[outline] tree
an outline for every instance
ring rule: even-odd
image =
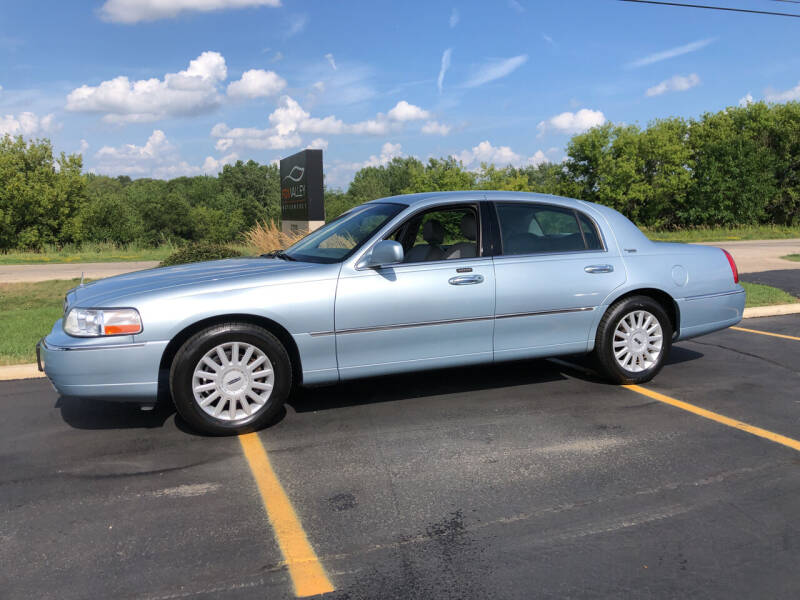
[[[764,104],[760,103],[743,108],[731,108],[712,114],[704,114],[702,119],[691,124],[688,142],[692,152],[694,166],[692,191],[690,195],[686,215],[687,224],[735,226],[764,222],[766,215],[766,206],[774,203],[779,195],[775,175],[776,162],[767,142],[766,113],[771,109]]]
[[[74,236],[73,220],[83,197],[86,181],[81,174],[82,160],[79,155],[61,155],[55,160],[49,139],[25,142],[21,136],[15,138],[5,135],[0,141],[0,251],[15,248],[39,250],[46,244],[60,244],[71,241]]]

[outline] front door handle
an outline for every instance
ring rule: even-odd
[[[483,283],[484,279],[483,275],[476,274],[474,275],[466,275],[453,277],[448,280],[450,285],[470,285]]]
[[[607,264],[602,264],[600,265],[594,265],[586,266],[584,270],[588,273],[592,274],[601,273],[609,273],[614,271],[614,266]]]

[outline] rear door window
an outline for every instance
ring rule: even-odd
[[[498,203],[496,207],[500,228],[504,255],[516,255],[555,252],[564,252],[602,249],[602,244],[595,227],[588,217],[571,209],[545,205],[514,203]]]

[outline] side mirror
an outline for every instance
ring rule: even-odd
[[[398,242],[391,240],[382,240],[374,246],[370,255],[367,259],[365,266],[370,268],[374,268],[403,262],[404,255],[403,246]]]

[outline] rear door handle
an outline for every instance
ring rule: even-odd
[[[592,274],[601,273],[609,273],[614,271],[614,266],[607,264],[602,264],[600,265],[594,265],[586,266],[584,270],[588,273]]]
[[[468,285],[479,284],[484,281],[484,277],[478,273],[474,275],[465,275],[453,277],[448,280],[450,285]]]

